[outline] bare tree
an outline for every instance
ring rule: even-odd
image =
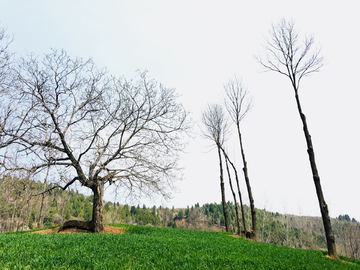
[[[243,164],[243,171],[248,192],[249,199],[250,203],[251,214],[252,220],[252,231],[246,233],[250,238],[256,241],[257,239],[256,216],[256,212],[249,178],[247,165],[240,126],[241,121],[243,120],[251,108],[252,106],[252,101],[249,96],[248,91],[244,89],[240,80],[236,76],[235,79],[230,81],[224,86],[225,92],[225,98],[224,100],[225,106],[232,120],[236,124],[239,140],[241,153]]]
[[[359,224],[355,223],[351,223],[345,231],[344,236],[344,244],[346,255],[352,258],[356,259],[360,259],[360,233]]]
[[[188,114],[177,100],[178,96],[174,89],[166,88],[152,79],[147,78],[147,72],[138,72],[138,78],[134,81],[109,76],[105,71],[97,69],[91,60],[72,59],[63,51],[52,50],[41,62],[34,56],[22,60],[17,70],[17,85],[13,89],[11,98],[17,105],[10,118],[12,125],[4,129],[6,139],[14,141],[7,148],[9,158],[4,165],[5,172],[25,171],[33,177],[42,178],[49,167],[49,179],[56,183],[53,188],[59,187],[64,189],[78,182],[83,186],[90,188],[94,194],[92,221],[75,225],[88,228],[95,232],[101,232],[103,228],[103,201],[104,185],[113,185],[129,195],[136,197],[159,194],[168,199],[175,187],[174,182],[179,176],[178,159],[183,147],[185,133],[189,127]]]
[[[203,111],[202,116],[202,122],[206,129],[203,132],[204,137],[214,142],[217,148],[218,152],[220,173],[220,185],[222,197],[222,201],[225,223],[226,230],[228,233],[230,229],[229,224],[229,220],[226,203],[225,194],[225,190],[223,176],[223,169],[222,162],[221,149],[225,141],[229,128],[228,122],[221,106],[216,104],[212,104],[207,106],[207,108]]]
[[[116,204],[114,201],[113,206],[110,211],[110,216],[112,224],[113,223],[115,223],[118,218],[118,214],[116,206]]]
[[[271,235],[272,231],[270,227],[271,221],[272,220],[271,213],[270,211],[266,210],[266,205],[265,203],[263,210],[259,212],[261,213],[260,220],[260,233],[261,241],[268,243],[272,236]]]
[[[320,179],[315,160],[314,150],[305,115],[302,110],[299,97],[299,89],[300,81],[306,76],[319,71],[323,64],[323,58],[320,54],[320,50],[313,47],[314,41],[313,37],[306,37],[302,43],[299,39],[298,33],[294,28],[294,22],[283,19],[277,24],[272,26],[270,33],[270,37],[266,42],[265,49],[267,53],[265,59],[256,57],[260,64],[267,70],[276,72],[286,76],[290,79],[292,87],[295,93],[295,97],[299,114],[303,125],[303,129],[307,145],[307,149],[315,186],[319,203],[327,241],[328,255],[333,258],[338,259],[335,242],[335,238],[332,231],[328,208],[324,198],[320,182]]]
[[[289,246],[289,239],[290,231],[289,216],[287,211],[286,202],[285,200],[283,203],[284,214],[281,218],[281,221],[284,232],[284,240],[286,244],[286,246]]]
[[[27,227],[24,227],[29,223],[23,222],[29,218],[29,211],[30,189],[30,181],[21,177],[16,177],[4,176],[0,178],[0,191],[1,189],[0,198],[0,231],[5,232],[23,230]]]
[[[298,238],[299,242],[299,247],[302,248],[304,243],[304,239],[305,225],[305,220],[302,215],[302,209],[300,203],[299,204],[299,214],[297,218],[295,218],[295,221],[297,226],[299,230]]]

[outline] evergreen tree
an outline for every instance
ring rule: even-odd
[[[136,215],[137,214],[137,210],[136,210],[135,206],[131,206],[131,210],[130,211],[131,215]]]
[[[181,220],[184,216],[183,210],[181,209],[178,213],[178,214],[177,218]]]
[[[185,216],[188,217],[190,213],[190,210],[188,205],[187,208],[185,211]]]

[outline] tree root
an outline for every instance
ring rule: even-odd
[[[67,228],[77,228],[90,231],[94,231],[93,230],[91,222],[89,222],[78,220],[68,220],[59,228],[59,232]]]
[[[246,239],[251,239],[249,240],[257,241],[256,235],[254,231],[255,230],[245,230],[247,231],[242,231],[242,234],[244,234]]]

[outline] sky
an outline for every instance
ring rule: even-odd
[[[176,89],[185,108],[189,111],[194,122],[194,134],[180,160],[180,164],[183,168],[184,179],[177,183],[179,190],[169,202],[157,197],[151,199],[145,198],[138,203],[149,205],[159,205],[176,208],[221,201],[218,160],[217,154],[211,142],[200,136],[201,113],[208,103],[221,103],[224,84],[235,76],[239,77],[253,98],[254,107],[241,124],[250,181],[256,207],[275,212],[315,216],[321,216],[306,150],[306,144],[291,85],[287,77],[271,72],[265,72],[253,56],[265,54],[263,45],[272,24],[283,18],[295,21],[296,28],[304,35],[313,35],[326,63],[321,71],[303,79],[300,89],[300,97],[312,139],[323,191],[331,217],[346,214],[360,221],[359,199],[360,181],[359,162],[360,142],[358,64],[360,60],[359,18],[357,1],[298,1],[292,4],[288,1],[165,1],[158,0],[146,1],[72,0],[52,1],[38,0],[28,1],[0,0],[0,27],[7,29],[7,35],[15,37],[9,49],[21,56],[32,53],[41,56],[52,48],[64,49],[72,57],[92,58],[98,67],[106,67],[112,75],[134,78],[137,69],[148,70],[150,76],[167,87]],[[242,168],[237,137],[234,130],[226,143],[229,153],[238,166],[238,171]],[[105,200],[127,203],[122,197],[114,198],[114,193],[108,188],[105,193]],[[243,198],[248,205],[248,200],[244,180],[240,177]],[[227,186],[226,199],[232,201],[231,193]]]

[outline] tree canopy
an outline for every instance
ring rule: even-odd
[[[128,195],[137,196],[159,194],[166,198],[170,198],[174,185],[174,181],[179,178],[178,158],[183,149],[185,134],[189,127],[189,119],[188,114],[181,104],[177,102],[178,95],[174,89],[166,88],[147,76],[147,71],[138,71],[135,80],[112,76],[104,69],[97,68],[91,59],[86,61],[80,58],[71,59],[66,52],[54,49],[41,60],[37,57],[21,58],[18,65],[13,67],[13,85],[10,91],[0,93],[2,98],[10,105],[1,112],[2,125],[1,134],[1,141],[7,142],[4,161],[1,173],[14,174],[19,172],[26,173],[27,177],[49,177],[57,186],[65,189],[77,181],[94,191],[94,210],[93,215],[102,211],[102,202],[104,184],[113,184]],[[97,200],[100,206],[96,208]]]

